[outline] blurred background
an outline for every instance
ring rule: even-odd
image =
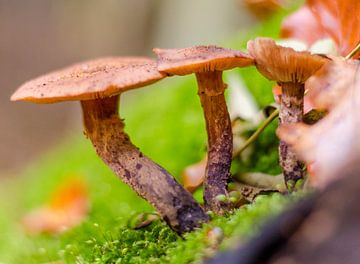
[[[18,171],[51,147],[61,143],[64,138],[76,133],[81,133],[81,117],[78,103],[64,103],[52,105],[35,105],[28,103],[13,103],[8,100],[10,96],[20,84],[37,76],[79,61],[107,55],[142,55],[153,56],[150,51],[154,47],[170,48],[175,47],[184,47],[201,44],[224,44],[218,41],[229,38],[236,33],[248,31],[257,20],[244,6],[243,1],[231,0],[214,1],[204,0],[185,0],[179,1],[157,0],[76,0],[59,0],[55,1],[41,0],[0,0],[0,138],[0,177],[12,177]]]

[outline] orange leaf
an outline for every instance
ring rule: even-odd
[[[353,50],[360,41],[360,22],[359,18],[360,10],[360,1],[354,0],[307,0],[305,5],[295,13],[286,18],[283,23],[281,36],[287,38],[296,38],[311,44],[320,39],[326,37],[330,37],[338,44],[338,50],[341,55],[345,56]],[[359,52],[355,58],[360,57]]]
[[[56,189],[47,205],[33,210],[26,215],[23,220],[23,225],[28,232],[33,234],[44,233],[49,233],[53,234],[60,233],[81,223],[88,213],[89,205],[86,185],[80,178],[76,178],[65,181],[61,186]]]
[[[304,42],[309,45],[309,46],[315,42],[320,39],[326,38],[327,36],[323,29],[316,19],[308,5],[305,5],[297,11],[287,17],[282,23],[280,36],[283,38],[292,38],[300,40]]]
[[[205,177],[205,172],[207,163],[207,159],[205,156],[205,158],[197,163],[191,165],[185,168],[183,172],[182,173],[182,178],[184,186],[188,191],[193,192],[200,186],[201,186],[203,182]]]
[[[347,60],[340,58],[332,57],[333,61],[326,64],[313,76],[309,78],[305,85],[306,89],[309,90],[308,95],[309,99],[316,108],[323,109],[330,109],[337,105],[345,96],[350,96],[348,92],[350,88],[356,86],[357,78],[357,73],[356,69],[360,66],[357,60]]]

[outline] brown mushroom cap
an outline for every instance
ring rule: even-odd
[[[272,39],[264,38],[257,38],[253,41],[249,41],[247,47],[248,45],[249,54],[255,58],[255,64],[258,69],[266,78],[282,83],[288,82],[297,83],[303,83],[323,65],[329,59],[317,55],[313,55],[308,52],[298,52],[290,48],[283,47],[276,44]]]
[[[240,51],[233,50],[214,46],[197,46],[193,47],[180,49],[162,49],[156,48],[152,50],[158,55],[158,70],[174,75],[185,75],[198,72],[217,71],[222,71],[238,67],[244,67],[253,64],[253,58],[249,55]]]
[[[11,97],[11,101],[30,101],[36,103],[52,103],[61,101],[80,100],[88,100],[112,96],[128,90],[144,86],[155,82],[165,77],[166,75],[158,71],[154,60],[142,57],[105,57],[73,65],[58,71],[53,72],[30,81],[22,85]]]

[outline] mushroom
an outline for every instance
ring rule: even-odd
[[[109,57],[90,61],[74,65],[59,71],[57,71],[28,82],[21,86],[11,97],[11,101],[28,101],[36,103],[52,103],[56,102],[80,100],[83,112],[85,133],[90,139],[98,154],[102,159],[125,183],[129,185],[142,197],[152,204],[171,227],[179,233],[190,231],[204,222],[208,221],[208,217],[201,207],[185,189],[163,168],[141,153],[138,148],[131,143],[129,136],[125,133],[123,120],[118,116],[119,100],[120,94],[128,90],[142,87],[155,82],[165,77],[165,75],[157,71],[155,61],[147,58],[137,57]]]
[[[283,140],[287,142],[306,163],[311,166],[310,183],[316,187],[322,189],[341,177],[356,174],[355,172],[360,169],[360,121],[358,117],[358,107],[360,107],[360,61],[356,60],[332,57],[332,61],[326,64],[310,78],[306,82],[305,86],[309,91],[308,96],[316,108],[325,109],[329,111],[323,119],[310,126],[306,124],[292,124],[280,126],[277,131],[278,136]]]
[[[271,39],[263,38],[258,38],[253,41],[248,41],[248,49],[250,54],[254,57],[256,67],[260,73],[270,80],[276,81],[281,87],[282,92],[280,106],[279,120],[280,124],[301,122],[303,118],[304,92],[304,84],[307,79],[319,69],[329,59],[316,55],[312,55],[308,52],[297,52],[292,49],[279,46]],[[290,192],[297,180],[304,178],[304,167],[303,162],[299,161],[295,153],[284,141],[280,141],[279,152],[280,164],[283,170],[284,177],[287,188]]]
[[[253,59],[248,55],[242,52],[223,48],[215,46],[198,46],[182,49],[153,49],[158,56],[158,71],[166,73],[170,75],[185,75],[195,73],[198,85],[198,93],[203,108],[208,136],[208,160],[206,168],[204,187],[204,199],[206,209],[214,211],[215,213],[222,214],[230,208],[231,204],[227,202],[221,201],[216,197],[227,195],[227,185],[230,175],[230,168],[232,157],[233,140],[231,122],[224,96],[224,91],[226,87],[222,79],[222,72],[228,69],[247,66],[253,64]]]

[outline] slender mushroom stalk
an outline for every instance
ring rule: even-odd
[[[227,183],[230,177],[230,169],[232,157],[233,143],[232,126],[224,95],[225,86],[222,80],[222,71],[214,71],[212,72],[206,72],[196,73],[198,88],[198,92],[204,113],[206,127],[208,134],[208,161],[205,173],[204,190],[204,199],[206,207],[213,209],[217,212],[230,209],[231,204],[222,202],[217,199],[217,195],[227,195]]]
[[[287,48],[276,45],[273,40],[264,38],[258,38],[253,41],[248,41],[248,50],[255,60],[255,64],[260,73],[267,78],[278,82],[282,89],[279,117],[280,124],[301,122],[303,118],[304,92],[304,84],[307,79],[319,69],[329,59],[316,55],[312,55],[307,52],[297,52],[290,48]],[[304,178],[304,165],[297,157],[294,151],[284,142],[280,140],[279,153],[280,164],[283,170],[284,178],[287,188],[290,192],[298,180]]]
[[[213,211],[218,214],[222,214],[231,208],[232,204],[217,197],[228,196],[227,187],[227,183],[230,177],[230,170],[232,155],[232,149],[233,143],[231,123],[224,96],[225,85],[222,79],[222,72],[228,69],[247,66],[253,64],[253,59],[248,55],[239,51],[230,50],[214,46],[198,46],[184,49],[153,49],[158,56],[158,70],[171,75],[185,75],[195,73],[198,85],[198,93],[203,109],[208,137],[208,160],[206,168],[204,186],[204,193],[205,209]]]
[[[303,121],[304,90],[304,83],[294,83],[288,82],[281,84],[282,90],[280,105],[279,120],[279,124],[297,123]],[[304,178],[304,164],[300,161],[298,159],[296,154],[292,148],[290,148],[288,144],[281,140],[280,139],[279,148],[279,155],[280,165],[283,169],[284,177],[286,186],[288,190],[292,190],[295,185],[297,181]]]
[[[110,98],[81,101],[83,111],[85,132],[94,145],[97,153],[102,159],[123,181],[129,185],[141,196],[151,203],[157,209],[172,228],[181,233],[192,230],[194,226],[197,226],[199,218],[206,222],[207,218],[200,207],[194,200],[190,194],[182,188],[166,170],[142,154],[131,142],[128,135],[124,131],[124,124],[118,115],[118,108],[119,96],[108,97]]]
[[[22,100],[40,103],[45,103],[69,100],[80,100],[82,106],[85,132],[88,138],[92,141],[97,153],[119,178],[129,185],[142,197],[152,204],[168,224],[179,233],[189,232],[208,220],[208,216],[190,194],[163,168],[142,154],[137,147],[132,144],[128,136],[124,131],[124,124],[118,115],[120,93],[130,89],[141,87],[166,77],[156,70],[156,65],[152,60],[144,58],[105,58],[76,65],[31,81],[19,88],[12,97],[12,100]],[[76,91],[73,87],[79,87]]]

